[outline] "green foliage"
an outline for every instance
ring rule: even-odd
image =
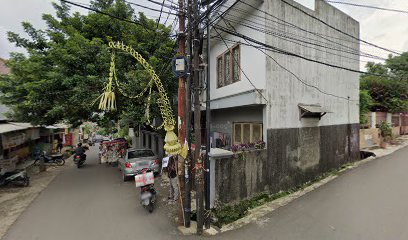
[[[381,131],[381,135],[385,140],[389,140],[392,136],[392,129],[390,125],[391,124],[387,124],[389,123],[383,121],[383,123],[382,121],[379,127]]]
[[[92,2],[93,7],[113,15],[130,20],[138,19],[140,25],[125,22],[96,13],[90,12],[86,15],[71,11],[69,5],[53,3],[56,13],[56,17],[50,14],[44,14],[43,19],[47,25],[46,30],[37,30],[29,22],[22,22],[23,28],[30,38],[24,38],[13,32],[8,32],[8,39],[17,46],[27,49],[28,56],[12,52],[8,65],[12,70],[12,74],[0,76],[0,91],[4,94],[0,99],[5,104],[11,106],[14,119],[20,121],[28,121],[38,124],[51,124],[64,120],[78,126],[85,120],[105,122],[125,118],[132,122],[143,123],[146,98],[138,99],[128,99],[117,92],[118,108],[117,112],[111,112],[101,113],[97,108],[97,104],[92,104],[101,93],[108,75],[111,51],[107,45],[109,41],[122,41],[136,50],[152,65],[161,79],[170,99],[177,91],[177,82],[171,72],[171,67],[169,63],[175,42],[170,38],[171,28],[162,25],[156,26],[156,22],[148,18],[141,13],[136,14],[130,6],[122,0],[96,0]],[[123,84],[123,91],[130,95],[136,95],[146,86],[147,80],[151,78],[142,67],[131,57],[125,54],[117,53],[117,70],[119,79]],[[155,108],[151,115],[160,117],[159,113]]]
[[[214,224],[219,227],[223,227],[221,226],[235,221],[241,218],[246,216],[248,214],[249,210],[260,206],[266,203],[288,195],[294,192],[297,189],[292,189],[287,191],[281,191],[275,194],[261,193],[250,199],[244,200],[234,205],[225,205],[217,207],[213,212],[214,215],[217,220]]]
[[[370,112],[371,107],[373,106],[374,102],[372,98],[367,90],[363,90],[361,91],[360,92],[360,124],[364,125],[368,123],[368,120],[366,114]]]
[[[369,73],[379,74],[384,76],[375,76],[367,74],[362,75],[360,79],[360,88],[364,91],[368,92],[374,102],[368,107],[373,111],[378,111],[391,112],[391,113],[408,111],[408,53],[404,53],[399,56],[390,56],[388,60],[384,64],[371,62],[366,65]],[[362,100],[368,100],[365,95]]]

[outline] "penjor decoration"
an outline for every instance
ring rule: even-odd
[[[131,47],[123,44],[123,42],[110,42],[109,47],[117,50],[121,50],[129,54],[137,60],[148,72],[150,74],[151,78],[147,86],[142,92],[135,96],[129,96],[121,90],[119,82],[116,75],[115,62],[115,54],[113,50],[112,52],[110,69],[108,81],[103,89],[104,91],[98,99],[100,98],[99,109],[107,111],[112,111],[116,110],[115,86],[119,91],[120,93],[129,98],[140,98],[150,89],[148,98],[150,101],[151,90],[154,84],[159,92],[159,99],[158,103],[161,115],[163,119],[163,125],[160,127],[164,127],[166,132],[164,149],[169,154],[178,154],[182,146],[178,142],[177,136],[174,132],[175,124],[171,107],[167,94],[159,78],[152,67],[150,65],[140,54]],[[149,107],[148,105],[146,114],[149,115]]]

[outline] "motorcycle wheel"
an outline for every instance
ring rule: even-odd
[[[150,199],[150,202],[148,206],[148,209],[149,213],[152,213],[154,209],[154,205],[152,201]]]
[[[24,182],[24,185],[22,186],[27,187],[30,185],[30,181],[29,177],[26,177],[23,182]]]
[[[55,160],[57,165],[59,166],[63,166],[65,164],[65,160],[63,159],[57,159]]]
[[[77,167],[78,169],[82,166],[81,165],[80,163],[77,163]]]

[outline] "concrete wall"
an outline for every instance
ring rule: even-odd
[[[148,148],[152,150],[159,158],[163,158],[164,156],[164,141],[160,135],[161,134],[155,133],[157,132],[152,132],[144,130],[142,130],[140,135],[142,139],[141,146],[141,148]],[[144,146],[143,143],[143,137],[145,139]]]
[[[268,138],[269,144],[267,149],[244,152],[241,156],[237,155],[233,158],[219,159],[215,160],[215,200],[224,203],[231,203],[251,197],[258,193],[266,191],[273,193],[292,188],[311,180],[330,169],[337,168],[346,163],[359,160],[359,146],[358,137],[359,127],[357,123],[352,125],[324,126],[320,127],[310,128],[274,129],[268,130]]]
[[[242,42],[243,40],[238,37],[226,34],[222,34],[221,36],[227,40],[231,40],[235,42],[226,41],[228,48],[226,46],[224,42],[220,39],[215,39],[211,42],[210,57],[211,73],[210,77],[211,81],[211,101],[219,98],[236,94],[255,89],[241,72],[240,81],[217,89],[217,74],[216,76],[217,65],[216,61],[218,56],[225,52],[229,48],[233,47],[236,42]],[[265,89],[265,59],[264,54],[252,47],[241,44],[240,46],[241,52],[241,56],[240,65],[242,70],[258,89]],[[256,10],[247,9],[251,13],[243,17],[238,12],[234,11],[230,14],[228,18],[234,26],[238,32],[255,39],[261,42],[265,42],[265,34],[255,30],[244,27],[235,23],[235,21],[242,21],[244,18],[249,19],[254,19],[254,15],[258,14]],[[231,5],[234,1],[228,1],[226,5],[227,6]],[[211,35],[217,35],[217,33],[213,30]],[[241,105],[247,105],[243,101]],[[222,20],[219,24],[223,24]],[[218,33],[222,33],[219,29]]]
[[[401,127],[397,126],[398,127],[392,127],[392,134],[395,138],[396,137],[400,136],[401,132]]]
[[[315,63],[298,58],[272,52],[267,52],[271,57],[306,83],[317,87],[325,92],[346,98],[342,99],[324,94],[313,88],[303,84],[287,71],[283,69],[270,58],[266,56],[266,92],[270,105],[267,106],[267,128],[294,128],[359,123],[359,74]],[[265,20],[270,29],[285,35],[294,35],[307,38],[307,41],[337,49],[343,49],[343,51],[336,51],[321,47],[287,41],[275,36],[266,35],[266,44],[309,58],[355,70],[359,70],[359,56],[345,51],[352,51],[348,47],[359,51],[359,43],[310,17],[286,4],[281,1],[273,0],[268,0],[263,3],[263,8],[272,15],[309,31],[329,36],[326,41],[321,36],[317,36],[280,24]],[[343,31],[359,38],[359,23],[342,12],[322,0],[317,0],[315,12],[293,1],[289,0],[291,4],[297,6],[312,15]],[[298,103],[309,104],[319,104],[330,112],[319,121],[299,121]],[[346,97],[350,97],[354,101],[348,101]]]
[[[371,128],[369,129],[360,129],[360,149],[368,148],[371,147],[375,146],[379,146],[381,141],[380,136],[380,132],[378,128]]]

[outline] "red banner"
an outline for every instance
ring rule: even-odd
[[[69,133],[65,135],[65,145],[68,146],[72,146],[73,144],[73,138],[72,133]]]

